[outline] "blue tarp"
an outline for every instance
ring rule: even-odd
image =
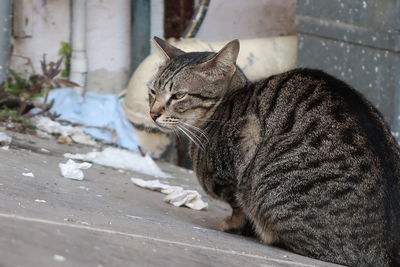
[[[54,100],[55,102],[50,111],[61,114],[60,118],[92,126],[105,126],[116,130],[117,138],[117,144],[122,147],[135,151],[138,151],[138,143],[135,135],[133,126],[131,124],[126,118],[122,110],[120,102],[121,102],[116,95],[110,94],[100,94],[92,92],[85,93],[83,97],[72,88],[62,88],[51,90],[49,94],[49,101]],[[93,137],[104,141],[111,142],[112,138],[110,131],[90,128],[85,128],[84,132]]]

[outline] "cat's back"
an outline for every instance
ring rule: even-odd
[[[256,100],[255,107],[257,115],[263,120],[263,127],[271,137],[288,136],[297,133],[301,130],[305,130],[303,138],[313,135],[317,142],[335,136],[339,138],[337,145],[340,143],[355,147],[362,145],[377,155],[382,155],[381,161],[390,161],[389,166],[381,166],[387,169],[394,169],[400,171],[400,166],[397,162],[400,158],[400,151],[397,142],[391,133],[389,127],[378,110],[362,95],[344,82],[322,71],[313,69],[296,69],[288,72],[270,77],[255,84],[253,96]]]
[[[265,220],[277,225],[276,230],[286,245],[301,254],[315,256],[334,262],[342,262],[335,253],[321,255],[327,251],[342,251],[343,257],[356,257],[346,259],[348,263],[367,263],[375,260],[388,261],[388,257],[394,258],[399,257],[400,198],[399,194],[400,156],[397,144],[381,115],[363,96],[343,82],[319,70],[297,69],[279,75],[273,76],[254,85],[250,112],[258,117],[262,134],[262,140],[256,151],[248,177],[253,177],[248,188],[256,188],[247,204],[256,203],[261,207],[254,216],[265,216]],[[304,236],[311,243],[318,239],[319,246],[304,246]]]

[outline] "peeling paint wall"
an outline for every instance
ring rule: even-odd
[[[130,0],[87,0],[87,46],[88,68],[87,90],[105,93],[116,93],[125,88],[130,72]],[[22,0],[23,6],[23,14],[27,19],[27,36],[14,37],[12,42],[13,48],[13,54],[11,60],[11,67],[23,73],[40,72],[40,63],[44,53],[49,61],[57,59],[61,41],[70,42],[70,31],[71,27],[70,14],[70,1],[64,0]]]
[[[54,0],[50,1],[40,0],[23,0],[21,6],[23,18],[21,21],[25,24],[18,27],[22,30],[25,29],[25,36],[20,34],[21,37],[15,37],[15,33],[12,41],[13,49],[11,60],[11,68],[24,73],[31,73],[32,69],[36,72],[40,72],[40,61],[45,53],[48,60],[56,60],[61,41],[69,42],[70,9],[70,5],[69,1],[61,0]]]

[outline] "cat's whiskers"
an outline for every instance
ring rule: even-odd
[[[181,125],[179,126],[178,124],[177,129],[178,129],[185,135],[194,143],[199,147],[202,149],[203,149],[202,145],[196,140],[198,139],[194,139],[190,133],[192,133],[185,128]]]
[[[178,131],[175,127],[173,130],[174,134],[178,137],[177,138],[179,141],[182,140],[182,137],[179,131],[179,129]]]
[[[200,128],[185,122],[181,121],[181,123],[194,130],[201,134],[206,140],[204,140],[208,143],[209,143],[209,139],[204,130]]]
[[[196,133],[195,133],[189,129],[185,126],[184,125],[180,125],[181,127],[182,128],[187,132],[197,141],[197,144],[203,151],[205,147],[202,141]]]

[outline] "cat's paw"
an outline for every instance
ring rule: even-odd
[[[238,215],[227,216],[221,223],[220,222],[219,229],[224,232],[235,233],[240,233],[242,229],[246,222],[246,217],[242,214]]]

